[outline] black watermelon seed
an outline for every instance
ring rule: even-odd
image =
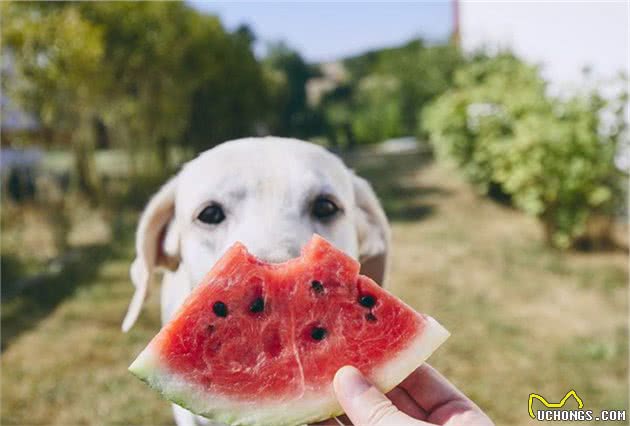
[[[225,303],[221,302],[222,301],[218,301],[214,303],[213,308],[213,312],[219,317],[226,317],[228,314],[228,309]]]
[[[207,332],[210,334],[214,332],[215,330],[215,326],[213,324],[209,324],[207,327]]]
[[[319,341],[325,338],[327,331],[325,328],[319,327],[314,327],[311,332],[311,337],[315,340]]]
[[[263,311],[264,309],[264,299],[261,297],[259,297],[254,300],[250,306],[250,312],[254,313],[258,313]]]
[[[313,280],[311,283],[311,286],[314,292],[317,293],[321,293],[324,291],[324,287],[322,283],[321,282],[317,280]]]
[[[370,312],[365,315],[365,319],[370,322],[375,322],[377,320],[376,316],[372,313]]]
[[[374,297],[370,295],[364,295],[360,297],[359,302],[362,306],[369,308],[373,307],[375,305],[376,301]]]

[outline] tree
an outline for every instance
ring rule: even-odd
[[[262,124],[269,113],[270,101],[265,73],[253,54],[251,46],[254,40],[253,32],[242,26],[233,34],[226,34],[220,26],[207,25],[196,25],[190,52],[191,57],[189,62],[196,75],[196,83],[192,93],[190,115],[185,134],[185,142],[199,151],[215,144],[238,137],[250,136],[264,130],[257,128]],[[216,19],[207,17],[198,17],[199,20]]]
[[[540,220],[548,244],[565,249],[580,242],[592,245],[610,244],[610,225],[623,196],[621,175],[614,162],[620,143],[627,136],[624,116],[627,94],[623,93],[616,109],[616,123],[607,130],[602,127],[602,113],[610,105],[597,92],[576,94],[570,98],[553,98],[546,93],[546,85],[537,67],[528,65],[507,52],[491,57],[478,56],[456,73],[455,86],[426,107],[423,116],[423,124],[438,155],[453,159],[476,188],[485,194],[495,187],[509,196],[515,206]],[[602,223],[596,235],[588,230],[595,221]]]
[[[169,149],[176,145],[198,152],[225,140],[254,133],[256,124],[267,110],[265,84],[261,68],[252,52],[253,34],[247,27],[241,27],[232,34],[225,31],[217,17],[200,14],[183,3],[169,2],[149,2],[145,3],[103,3],[86,5],[84,12],[92,21],[105,28],[106,56],[109,72],[117,82],[111,104],[109,122],[126,131],[122,136],[130,141],[130,151],[157,149],[161,170],[168,169]]]
[[[299,53],[291,49],[285,44],[281,42],[269,46],[268,53],[264,64],[270,69],[282,75],[283,87],[275,99],[275,106],[278,116],[273,132],[281,136],[299,137],[304,138],[311,136],[321,129],[321,119],[315,111],[309,107],[307,102],[306,83],[311,78],[317,76],[316,71],[306,63]]]
[[[182,2],[143,2],[61,3],[11,3],[5,7],[8,24],[3,27],[3,37],[16,59],[16,84],[11,91],[27,111],[32,111],[58,134],[69,134],[77,160],[77,172],[81,186],[96,194],[97,177],[93,162],[94,127],[101,138],[105,131],[114,145],[125,147],[131,156],[132,172],[168,173],[174,146],[187,155],[228,139],[260,132],[271,105],[267,89],[267,76],[253,54],[251,46],[255,37],[249,28],[241,27],[231,34],[225,31],[217,17],[200,14]]]
[[[400,113],[401,127],[400,133],[408,135],[414,134],[418,126],[418,112],[435,97],[450,88],[453,83],[455,72],[463,62],[463,58],[458,48],[452,44],[440,44],[428,46],[421,40],[414,40],[397,49],[387,49],[382,52],[375,67],[375,73],[394,77],[399,83],[398,100]]]
[[[480,192],[485,193],[496,186],[492,159],[495,157],[494,148],[511,134],[513,121],[529,113],[550,114],[552,108],[545,95],[546,85],[537,68],[524,63],[510,53],[503,53],[493,57],[480,56],[472,59],[469,63],[458,70],[454,79],[453,87],[427,106],[421,115],[418,133],[430,135],[434,149],[439,156],[452,158],[462,170],[467,179],[474,184]]]
[[[14,67],[11,83],[6,89],[9,95],[14,98],[27,110],[35,114],[42,125],[54,129],[58,139],[65,138],[74,152],[76,181],[80,189],[94,199],[98,198],[100,187],[94,160],[94,121],[102,104],[106,84],[101,73],[104,54],[103,34],[101,29],[83,18],[76,6],[70,5],[63,7],[50,7],[38,4],[10,3],[3,5],[4,18],[2,29],[2,36]]]
[[[353,132],[359,142],[365,143],[378,142],[394,137],[404,136],[405,132],[403,122],[401,99],[402,94],[400,81],[393,76],[374,74],[361,80],[355,93],[354,104],[355,113],[352,118],[351,123]]]
[[[421,40],[413,40],[403,46],[373,51],[344,60],[344,65],[350,76],[343,92],[345,96],[339,96],[340,92],[334,91],[325,97],[322,105],[328,128],[348,130],[344,131],[332,131],[334,135],[347,133],[350,139],[362,143],[376,143],[388,138],[415,134],[418,126],[418,112],[435,97],[447,90],[452,83],[455,70],[464,60],[455,46],[449,44],[428,46]],[[340,110],[348,113],[339,115]]]
[[[205,31],[209,27],[219,34],[221,30],[218,21],[212,18],[204,19],[182,3],[174,2],[105,2],[80,5],[85,18],[103,30],[103,38],[105,46],[103,73],[110,76],[113,84],[109,87],[106,107],[103,111],[104,121],[117,135],[117,139],[124,142],[132,156],[132,163],[138,152],[156,152],[160,164],[155,169],[166,171],[169,167],[169,149],[176,143],[180,141],[188,123],[191,93],[197,83],[196,68],[189,63],[194,58],[191,48],[195,26],[201,24]]]

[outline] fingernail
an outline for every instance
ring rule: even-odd
[[[363,376],[356,367],[346,366],[340,369],[336,374],[334,380],[334,385],[338,394],[342,394],[348,398],[353,398],[364,393],[366,391],[373,385],[366,379]]]

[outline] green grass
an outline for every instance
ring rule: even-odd
[[[545,248],[537,222],[511,209],[477,196],[449,169],[413,157],[389,158],[387,163],[377,160],[352,160],[359,171],[371,179],[384,202],[393,224],[393,252],[388,288],[419,310],[433,315],[451,331],[452,336],[429,361],[483,407],[500,426],[538,424],[527,417],[528,393],[537,392],[551,401],[561,398],[570,389],[575,389],[588,409],[628,409],[627,260],[625,253],[561,253]],[[158,290],[152,293],[138,324],[127,334],[120,333],[120,324],[132,292],[127,270],[133,257],[132,238],[133,219],[125,218],[114,235],[114,243],[86,252],[80,265],[42,283],[42,287],[2,301],[2,424],[87,424],[173,424],[169,404],[126,371],[129,364],[159,328]]]

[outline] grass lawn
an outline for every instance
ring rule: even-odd
[[[385,205],[393,224],[393,252],[388,288],[416,308],[439,319],[453,334],[429,361],[483,407],[499,425],[538,424],[527,417],[528,393],[539,393],[553,403],[574,388],[588,409],[628,409],[628,349],[627,331],[628,309],[628,262],[626,253],[559,253],[543,247],[540,231],[535,221],[518,212],[475,195],[452,170],[411,157],[352,160],[362,174],[371,178]],[[84,252],[84,262],[2,303],[2,424],[100,425],[105,424],[172,424],[169,404],[128,373],[126,367],[159,328],[158,291],[154,291],[137,325],[127,334],[120,333],[120,324],[132,292],[127,270],[133,257],[132,236],[135,214],[120,220],[124,223],[111,244]]]

